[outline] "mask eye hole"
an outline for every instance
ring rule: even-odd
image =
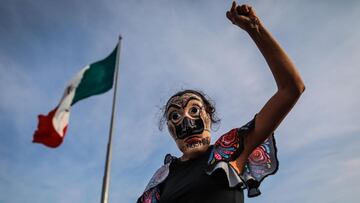
[[[192,106],[189,110],[189,115],[191,116],[195,116],[195,117],[200,115],[200,107],[196,106]]]
[[[171,114],[170,112],[169,119],[170,120],[175,123],[179,121],[181,119],[181,115],[177,112],[172,112]]]

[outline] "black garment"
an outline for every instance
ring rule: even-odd
[[[160,184],[160,203],[237,203],[243,203],[244,199],[242,189],[238,188],[230,188],[225,173],[221,169],[216,171],[211,175],[207,175],[205,172],[208,158],[211,151],[212,147],[209,147],[209,150],[198,158],[183,162],[178,159],[171,163],[169,176],[167,178],[164,182]]]

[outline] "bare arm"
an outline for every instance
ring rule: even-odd
[[[226,14],[227,18],[234,24],[246,31],[254,41],[264,57],[274,77],[278,90],[267,102],[260,111],[256,117],[255,123],[256,123],[254,131],[249,132],[245,139],[245,148],[244,153],[238,159],[236,164],[238,169],[242,170],[243,166],[251,152],[271,135],[278,126],[293,107],[305,89],[305,86],[299,73],[289,57],[274,38],[269,31],[265,28],[260,20],[256,15],[254,10],[248,5],[237,6],[234,1],[232,7]]]

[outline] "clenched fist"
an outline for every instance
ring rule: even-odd
[[[242,6],[237,5],[235,1],[233,1],[231,9],[228,11],[226,13],[227,18],[234,24],[238,26],[244,30],[248,32],[253,29],[254,29],[258,30],[260,23],[260,21],[254,10],[251,6],[247,5],[240,5]]]

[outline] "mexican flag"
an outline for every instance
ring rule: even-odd
[[[33,138],[33,143],[41,143],[49,147],[56,148],[61,144],[65,136],[68,126],[71,106],[81,100],[91,96],[104,93],[112,88],[114,80],[116,62],[118,46],[117,45],[110,55],[104,59],[86,66],[78,73],[75,76],[68,84],[58,105],[46,115],[39,115],[38,118],[39,119],[38,128],[35,132]]]

